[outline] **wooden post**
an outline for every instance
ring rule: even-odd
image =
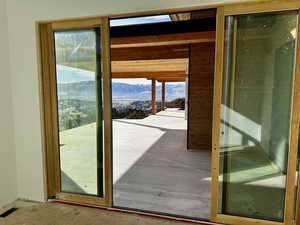
[[[164,111],[166,107],[165,104],[165,82],[162,82],[162,93],[161,97],[162,95],[161,106],[161,110]]]
[[[152,97],[151,104],[152,108],[151,111],[152,115],[155,115],[157,111],[156,106],[156,80],[154,79],[152,79]]]

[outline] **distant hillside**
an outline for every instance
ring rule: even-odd
[[[128,98],[136,99],[147,100],[151,99],[151,85],[141,84],[135,84],[137,85],[122,83],[114,83],[113,81],[112,86],[112,92],[113,98],[125,99]],[[167,100],[172,100],[176,98],[184,97],[185,93],[185,85],[182,83],[178,84],[167,84],[166,87],[166,94]],[[161,95],[161,86],[157,86],[157,97],[160,101]]]
[[[57,73],[58,93],[59,99],[64,99],[68,97],[68,95],[72,96],[74,99],[85,100],[95,100],[95,73],[90,71],[80,69],[61,65],[57,65],[56,69]],[[127,99],[146,100],[150,100],[151,96],[151,85],[139,84],[132,84],[113,82],[112,85],[112,91],[113,99]],[[182,83],[171,83],[166,85],[166,98],[170,101],[176,98],[184,97],[185,93],[185,85]],[[157,98],[161,100],[161,86],[157,86]]]
[[[95,99],[95,81],[79,81],[81,82],[69,83],[59,83],[57,87],[58,87],[58,95],[59,99],[66,99],[70,95],[74,99],[94,101]],[[151,85],[139,84],[133,85],[135,84],[117,83],[112,82],[112,95],[113,99],[127,99],[146,100],[150,100],[151,96]],[[185,93],[185,85],[182,83],[178,84],[166,84],[166,97],[168,101],[170,101],[176,98],[184,97]],[[161,86],[157,86],[157,99],[160,100],[161,96]]]

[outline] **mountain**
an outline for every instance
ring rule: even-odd
[[[62,65],[57,65],[56,69],[57,75],[57,79],[58,99],[67,99],[69,95],[74,99],[93,101],[95,101],[95,73],[90,71],[80,69],[66,66]],[[132,84],[116,82],[112,82],[112,96],[114,100],[130,99],[139,100],[151,100],[151,85],[143,84]],[[185,83],[173,83],[171,84],[166,84],[166,99],[170,101],[176,98],[185,97]],[[157,86],[157,99],[160,100],[161,98],[161,86]]]
[[[66,99],[70,96],[72,96],[72,99],[86,100],[91,101],[95,101],[95,81],[79,81],[81,82],[67,83],[58,83],[57,87],[58,91],[58,99]],[[113,100],[133,99],[136,100],[151,100],[151,85],[141,84],[129,84],[125,83],[113,82],[112,85],[112,94]],[[182,84],[166,84],[166,100],[170,101],[176,98],[185,97],[185,85],[181,83]],[[157,86],[157,99],[160,100],[161,98],[161,86]]]
[[[130,98],[131,99],[150,100],[151,98],[151,85],[143,84],[139,84],[133,85],[135,84],[117,83],[113,82],[112,85],[112,93],[113,99],[126,99]],[[185,96],[185,86],[183,83],[177,84],[166,84],[166,99],[168,100],[172,100],[176,98],[180,98]],[[161,98],[161,86],[157,86],[156,88],[157,92],[156,95],[158,100],[162,99]]]

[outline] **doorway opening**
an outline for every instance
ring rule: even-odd
[[[113,206],[117,207],[169,215],[199,219],[210,220],[210,202],[212,126],[214,68],[216,13],[214,9],[152,16],[117,19],[110,20],[111,49],[112,91],[113,147]]]
[[[299,2],[256,3],[219,6],[217,15],[217,41],[215,37],[216,25],[215,10],[196,11],[138,18],[138,24],[131,18],[112,20],[119,24],[109,27],[109,17],[105,17],[40,23],[41,70],[42,80],[46,170],[48,198],[111,207],[130,208],[136,210],[206,220],[228,224],[292,224],[295,214],[294,207],[299,194],[295,186],[297,161],[299,100],[299,56],[298,52]],[[114,145],[113,170],[114,184],[112,180],[112,141]],[[181,95],[172,96],[171,92],[181,88]],[[112,107],[115,113],[113,121],[110,114]],[[114,107],[111,106],[111,94],[114,98]],[[114,134],[112,138],[112,121],[114,124]],[[111,90],[111,80],[116,87]]]

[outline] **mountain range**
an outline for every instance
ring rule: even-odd
[[[58,93],[58,98],[61,99],[69,99],[67,98],[75,99],[91,101],[95,101],[95,93],[96,89],[94,81],[79,81],[81,82],[67,83],[60,83],[57,85]],[[125,83],[113,82],[112,85],[112,96],[113,100],[122,100],[126,99],[139,100],[151,100],[151,85],[143,84],[129,84]],[[170,101],[177,98],[181,98],[185,96],[185,84],[166,84],[166,100]],[[157,86],[157,99],[160,100],[161,98],[161,86]]]
[[[95,76],[94,72],[89,71],[70,67],[61,65],[57,65],[57,79],[58,99],[67,99],[69,98],[82,100],[95,101]],[[151,84],[132,84],[117,82],[112,82],[112,96],[113,100],[131,99],[136,100],[151,100]],[[180,98],[185,96],[185,83],[171,83],[166,85],[166,99],[170,101],[176,98]],[[156,89],[158,90],[156,95],[158,100],[162,99],[161,98],[161,87],[159,84]]]
[[[130,99],[150,100],[151,98],[151,85],[145,84],[133,84],[119,83],[113,82],[112,85],[112,95],[113,99],[124,99],[132,98]],[[166,99],[170,101],[177,98],[181,98],[185,96],[185,86],[182,82],[177,84],[166,84]],[[156,93],[157,99],[161,100],[161,85],[160,85],[156,87]]]

